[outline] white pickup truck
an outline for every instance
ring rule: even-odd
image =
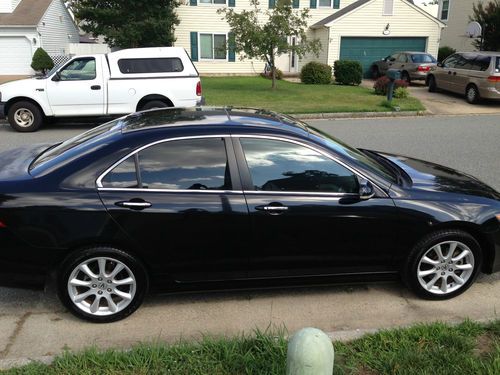
[[[190,58],[183,48],[175,47],[161,47],[155,48],[126,49],[107,54],[76,56],[60,67],[52,69],[46,76],[9,82],[0,86],[0,117],[7,117],[13,129],[22,132],[35,131],[49,119],[63,117],[117,116],[141,110],[164,107],[191,107],[202,103],[202,91],[199,75]]]

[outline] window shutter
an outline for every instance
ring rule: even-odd
[[[235,0],[228,0],[228,6],[231,7],[235,7]]]
[[[198,61],[198,33],[196,32],[191,32],[190,34],[191,54],[191,60],[194,61]]]
[[[269,0],[269,7],[270,9],[275,7],[275,0]]]
[[[228,61],[231,62],[235,62],[235,36],[233,32],[229,32],[228,35]]]
[[[293,8],[299,8],[300,0],[293,0]]]
[[[333,0],[333,8],[335,9],[339,9],[340,7],[340,0]]]
[[[197,0],[190,0],[190,6],[197,6]]]
[[[317,0],[310,0],[310,8],[312,9],[317,8]]]

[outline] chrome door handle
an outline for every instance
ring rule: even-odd
[[[116,206],[128,208],[138,210],[140,210],[151,207],[153,205],[149,202],[143,201],[144,202],[134,201],[121,201],[115,203]]]
[[[288,209],[288,207],[287,206],[279,205],[263,205],[261,206],[256,206],[255,209],[259,211],[263,211],[267,212],[272,215],[277,215],[282,214],[282,213],[287,211]]]

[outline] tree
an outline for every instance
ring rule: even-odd
[[[49,70],[53,68],[54,67],[54,63],[52,59],[43,48],[39,47],[35,52],[32,59],[31,67],[36,71],[40,71],[44,74]]]
[[[481,40],[477,40],[473,43],[476,48],[489,51],[500,51],[500,0],[491,0],[488,3],[480,2],[473,4],[473,15],[469,20],[478,22],[482,27],[484,36],[482,45]]]
[[[277,57],[286,53],[295,53],[299,58],[308,53],[314,53],[317,57],[322,46],[318,39],[309,40],[306,34],[307,26],[307,20],[310,16],[307,8],[300,11],[293,11],[291,5],[291,0],[277,0],[274,9],[264,11],[260,9],[258,0],[249,0],[254,9],[249,11],[245,10],[237,14],[233,8],[222,8],[217,11],[223,13],[230,27],[232,36],[229,40],[229,48],[233,48],[237,52],[241,53],[240,58],[256,58],[266,62],[271,70],[272,76],[272,88],[276,89],[276,69],[275,62]],[[296,36],[296,45],[290,43],[289,37]]]
[[[174,27],[180,23],[174,9],[179,5],[178,0],[70,0],[69,6],[83,30],[96,36],[102,35],[110,47],[131,48],[161,46],[170,46],[175,41],[174,32]]]

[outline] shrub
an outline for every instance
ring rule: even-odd
[[[438,53],[438,61],[441,62],[449,56],[456,52],[456,50],[452,48],[447,46],[442,46],[444,47],[440,47]]]
[[[403,87],[398,87],[394,92],[394,97],[400,99],[405,99],[409,97],[409,92],[407,88]]]
[[[45,74],[48,70],[52,69],[54,66],[53,60],[51,58],[43,48],[39,47],[35,52],[32,60],[31,67],[36,71],[40,71]]]
[[[387,76],[383,76],[379,78],[378,78],[375,83],[373,87],[375,90],[375,94],[380,95],[387,95],[388,89],[388,87],[390,80]],[[408,83],[406,81],[402,80],[396,80],[395,83],[394,90],[396,90],[401,87],[406,89],[408,87]]]
[[[276,68],[275,76],[277,80],[282,80],[283,78],[283,73],[280,69]],[[272,79],[272,73],[271,71],[267,71],[260,74],[261,76],[268,79]]]
[[[334,62],[334,73],[335,79],[338,84],[345,85],[358,85],[361,83],[363,75],[363,69],[361,63],[357,61],[343,60],[338,60]]]
[[[300,76],[301,82],[308,84],[330,84],[332,76],[331,67],[326,64],[315,62],[309,62],[302,68]]]

